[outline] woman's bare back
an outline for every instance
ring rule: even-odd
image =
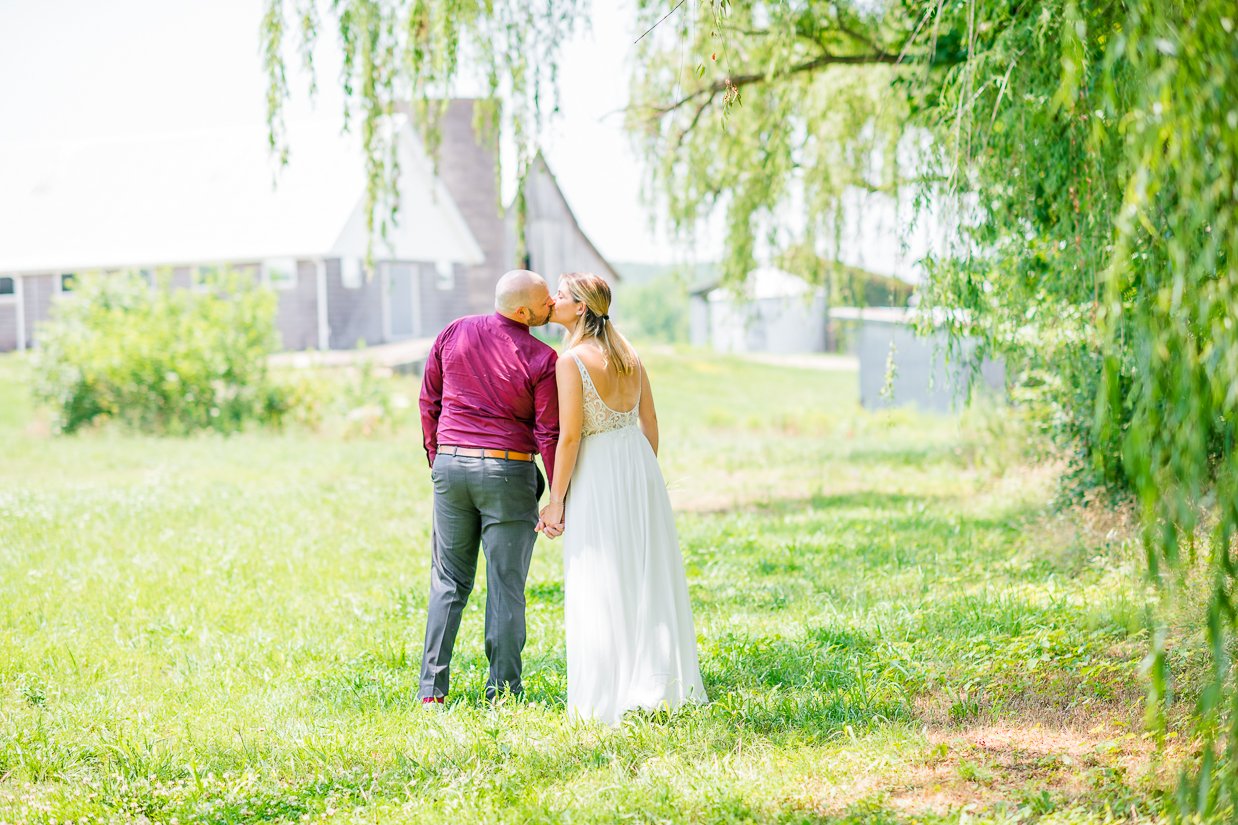
[[[639,401],[642,379],[640,366],[629,375],[620,375],[615,363],[607,363],[600,348],[591,343],[582,343],[564,355],[576,355],[584,364],[595,387],[604,404],[613,410],[623,412],[631,411]]]

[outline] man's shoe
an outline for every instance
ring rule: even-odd
[[[513,692],[508,687],[501,690],[487,689],[486,694],[486,700],[493,706],[498,707],[513,703],[522,702],[524,697],[523,691]]]
[[[426,706],[441,705],[445,704],[445,697],[437,696],[428,696],[421,699],[422,706]]]

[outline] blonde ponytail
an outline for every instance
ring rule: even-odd
[[[605,363],[614,362],[620,375],[628,375],[634,372],[638,363],[635,350],[609,318],[612,295],[609,284],[602,278],[591,273],[568,273],[561,276],[561,282],[568,290],[574,299],[585,304],[586,310],[570,336],[566,346],[570,348],[589,338],[594,338],[602,349]]]

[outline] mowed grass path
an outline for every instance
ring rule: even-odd
[[[41,434],[18,357],[0,361],[0,821],[292,822],[930,821],[1093,822],[1152,817],[1154,785],[1138,724],[1146,599],[1135,560],[1045,515],[1049,477],[1019,465],[976,416],[960,421],[906,413],[868,414],[857,408],[854,374],[768,367],[709,355],[648,353],[663,431],[662,462],[678,513],[710,705],[670,715],[633,715],[620,729],[566,723],[560,543],[539,541],[530,578],[525,702],[493,708],[482,702],[484,574],[467,610],[456,651],[452,705],[443,713],[426,712],[415,702],[428,579],[430,484],[413,419],[367,439],[301,432],[163,441],[106,431],[58,439]],[[393,389],[415,399],[416,383],[396,379]]]

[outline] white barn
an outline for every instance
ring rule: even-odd
[[[1000,360],[982,359],[973,373],[972,365],[978,348],[975,340],[964,340],[952,359],[945,330],[935,329],[927,335],[918,335],[915,327],[919,312],[914,308],[888,307],[838,307],[829,312],[832,319],[855,326],[854,348],[859,364],[860,405],[867,409],[907,406],[938,413],[958,412],[977,391],[1004,398],[1006,379],[1004,363]]]
[[[247,272],[279,292],[277,323],[284,350],[335,349],[432,336],[457,316],[491,311],[497,275],[517,264],[509,238],[514,230],[500,208],[496,179],[497,148],[474,132],[472,100],[453,100],[447,110],[438,162],[432,164],[408,120],[396,119],[401,166],[399,218],[384,240],[374,241],[375,272],[368,277],[362,266],[367,250],[364,173],[358,141],[329,122],[290,123],[292,159],[275,180],[262,131],[221,127],[189,133],[65,142],[54,146],[11,147],[0,153],[0,352],[35,345],[38,323],[48,317],[55,302],[71,294],[79,277],[118,269],[171,269],[173,285],[191,289],[204,271],[226,265]],[[617,277],[580,229],[541,157],[530,175],[530,190],[541,194],[529,200],[527,265],[597,269],[610,280]]]
[[[811,286],[804,279],[775,267],[763,267],[753,271],[739,291],[724,287],[712,286],[699,289],[692,294],[690,305],[690,337],[693,345],[710,347],[718,352],[783,354],[825,352],[827,342],[827,302],[824,288]]]

